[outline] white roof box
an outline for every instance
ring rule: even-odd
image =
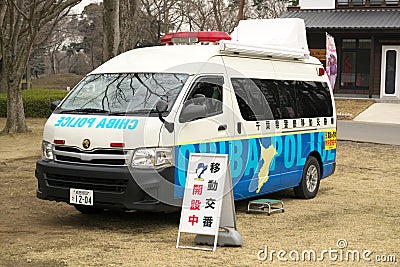
[[[222,41],[221,48],[221,52],[228,51],[243,53],[247,53],[245,47],[250,47],[247,52],[254,54],[272,56],[296,58],[308,58],[310,54],[308,48],[305,25],[303,19],[295,18],[283,18],[279,19],[265,19],[241,20],[238,25],[231,34],[232,41]],[[236,52],[234,47],[237,47]]]

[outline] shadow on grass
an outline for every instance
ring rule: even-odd
[[[146,212],[136,211],[128,212],[107,210],[98,214],[83,214],[70,207],[68,212],[62,213],[51,213],[56,215],[52,216],[47,215],[43,223],[51,227],[72,228],[99,230],[107,230],[125,232],[133,232],[150,233],[173,227],[179,227],[180,212],[167,213],[163,212]],[[237,214],[242,214],[247,212],[247,206],[249,201],[262,198],[277,199],[284,201],[285,205],[296,199],[291,189],[284,190],[274,193],[251,198],[235,202],[235,209]],[[68,207],[63,207],[64,209],[68,209]]]
[[[76,228],[89,230],[107,230],[133,233],[131,232],[149,233],[179,225],[180,212],[171,213],[141,212],[104,211],[98,214],[83,214],[74,210],[67,214],[55,216],[47,216],[44,223],[51,227],[60,227],[63,229]]]

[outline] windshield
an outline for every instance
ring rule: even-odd
[[[168,111],[170,110],[187,79],[189,75],[183,74],[138,73],[130,74],[102,74],[90,75],[80,82],[76,88],[69,94],[59,109],[59,112],[78,112],[117,114],[119,113],[124,114],[128,113],[155,112],[155,104],[161,99],[168,103]]]

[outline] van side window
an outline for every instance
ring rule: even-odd
[[[248,121],[262,120],[281,119],[311,118],[320,117],[329,117],[333,116],[333,112],[332,101],[327,83],[307,81],[273,80],[263,79],[233,78],[231,80],[239,107],[243,118]]]
[[[231,80],[242,117],[246,120],[249,121],[266,120],[273,119],[273,115],[265,96],[262,92],[259,87],[260,85],[258,81],[254,81],[250,79],[240,78],[232,78]]]
[[[278,81],[272,80],[251,79],[255,82],[254,83],[258,85],[262,93],[265,97],[268,103],[270,108],[273,115],[274,116],[270,119],[278,118],[282,118],[282,112],[280,106],[280,97],[281,97],[279,92]]]
[[[329,117],[333,116],[333,109],[328,85],[326,83],[318,82],[312,82],[298,81],[296,86],[299,94],[297,94],[301,109],[301,117],[311,118],[316,117]]]
[[[199,78],[195,81],[189,94],[187,98],[184,103],[184,107],[188,106],[189,104],[204,105],[206,109],[206,117],[208,117],[220,114],[223,112],[223,107],[222,103],[223,99],[223,85],[224,81],[223,77],[219,76],[204,76]]]
[[[278,81],[278,86],[280,90],[280,107],[282,112],[281,113],[280,119],[293,119],[301,117],[299,116],[297,98],[296,82],[294,81],[286,81],[280,80],[282,81]]]

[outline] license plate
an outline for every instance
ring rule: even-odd
[[[93,190],[87,190],[70,188],[70,203],[73,204],[88,205],[92,206],[93,204],[94,199],[93,198]]]

